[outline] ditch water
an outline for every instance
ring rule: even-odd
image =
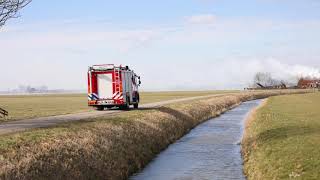
[[[227,112],[219,117],[210,120],[203,123],[195,128],[182,138],[175,143],[169,146],[166,150],[161,153],[141,172],[131,177],[132,180],[184,180],[203,179],[207,180],[226,179],[246,179],[243,173],[243,163],[240,150],[240,141],[241,141],[244,129],[244,121],[251,110],[259,105],[262,100],[254,100],[242,104],[234,109]]]

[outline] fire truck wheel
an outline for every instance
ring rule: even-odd
[[[119,107],[121,110],[129,110],[129,106],[130,105],[126,104]]]
[[[126,102],[127,103],[121,106],[120,107],[121,110],[129,110],[130,106],[129,102],[129,98]]]
[[[104,107],[102,106],[98,106],[95,108],[99,111],[103,111],[104,109]]]
[[[134,108],[137,109],[138,109],[139,105],[138,103],[136,104],[134,104]]]

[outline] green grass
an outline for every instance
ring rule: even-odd
[[[21,119],[41,117],[74,113],[92,111],[93,109],[87,106],[87,94],[57,94],[55,95],[40,95],[18,96],[0,96],[0,107],[6,109],[9,113],[10,116],[5,120],[0,118],[0,121],[9,121]],[[189,97],[196,96],[200,96],[213,94],[217,94],[229,92],[237,92],[235,91],[201,91],[199,92],[193,91],[187,92],[189,91],[182,92],[141,92],[141,102],[142,104],[167,100]]]
[[[267,104],[258,110],[248,124],[245,137],[243,143],[243,151],[245,162],[245,171],[249,179],[320,179],[320,93],[312,93],[314,94],[294,95],[273,97],[268,100]]]

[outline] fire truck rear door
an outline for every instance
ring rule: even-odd
[[[98,80],[98,94],[100,99],[112,99],[113,93],[113,88],[112,77],[112,73],[107,73],[109,74],[98,74],[97,78]]]

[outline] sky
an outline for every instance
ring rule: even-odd
[[[171,90],[242,89],[250,84],[256,72],[269,72],[277,78],[292,80],[298,76],[305,76],[320,77],[320,35],[320,0],[244,0],[240,1],[228,0],[166,0],[158,1],[138,0],[134,1],[124,0],[117,1],[101,0],[82,1],[76,0],[63,1],[33,0],[27,7],[20,12],[20,17],[9,20],[7,24],[0,29],[0,90],[14,89],[21,85],[41,86],[45,85],[52,89],[85,90],[87,85],[86,74],[88,66],[95,64],[106,64],[110,63],[128,65],[142,78],[142,89],[146,91]]]

